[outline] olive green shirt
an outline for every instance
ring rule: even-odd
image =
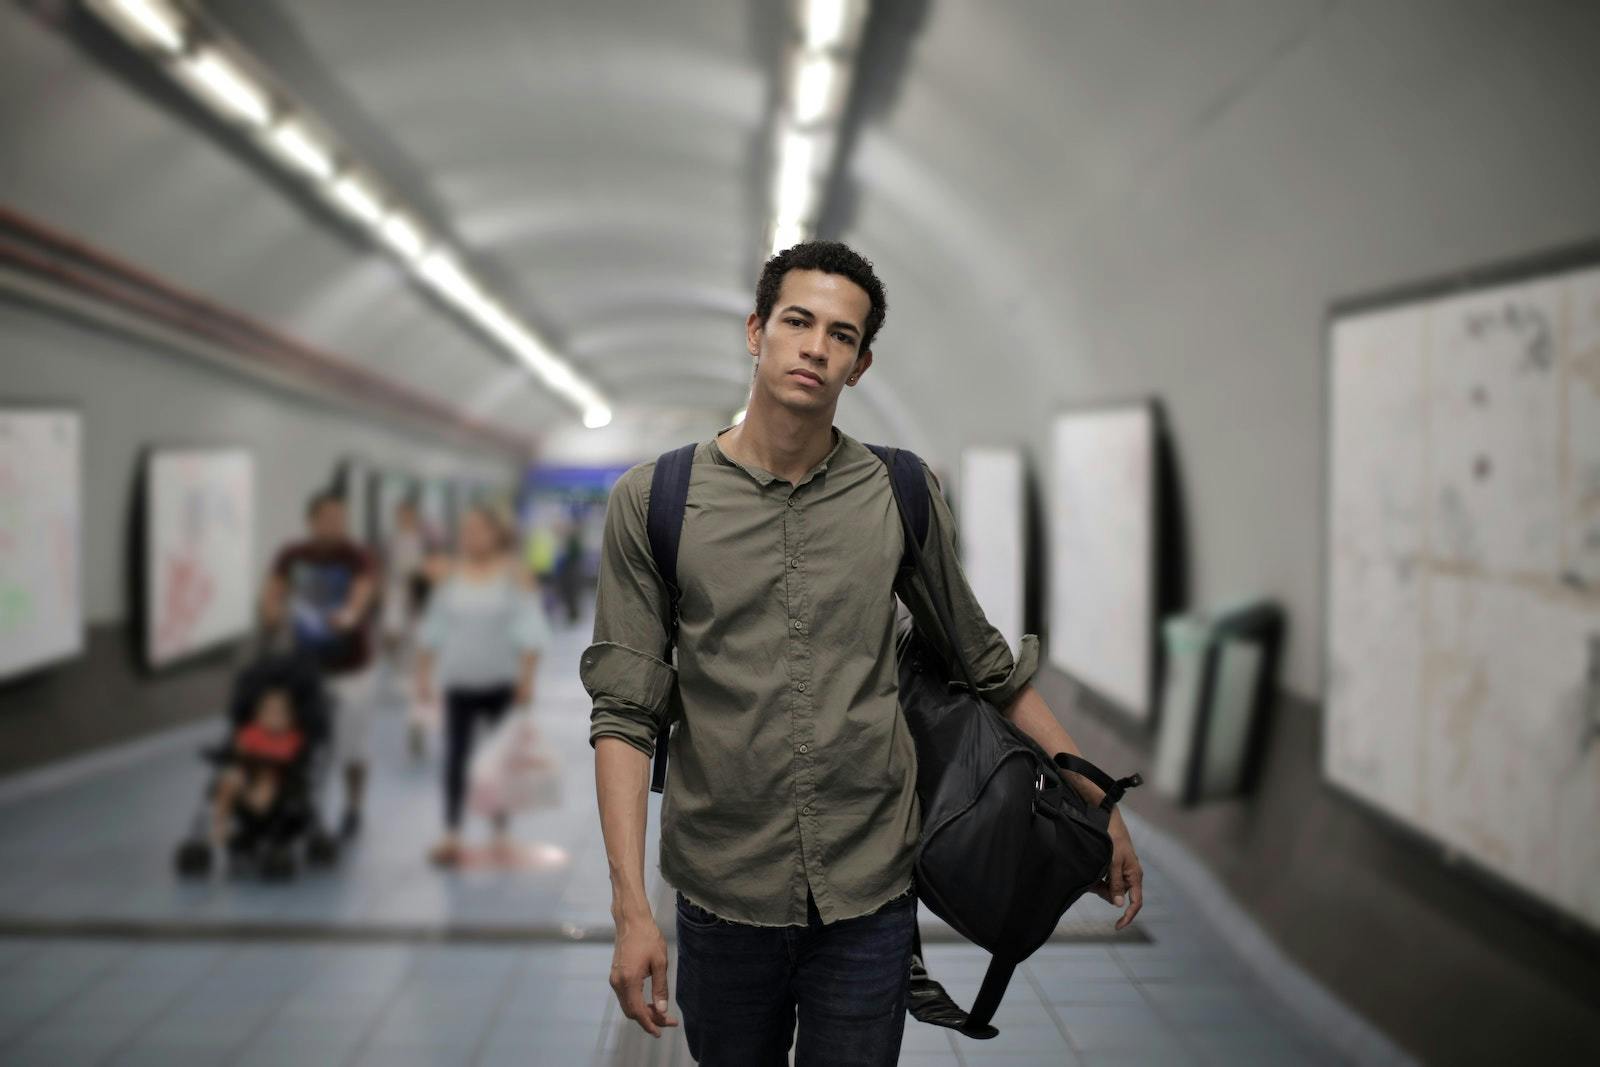
[[[947,648],[930,595],[945,598],[979,691],[1002,710],[1038,669],[1038,637],[1025,634],[1016,658],[984,615],[959,564],[954,519],[936,480],[924,464],[932,501],[925,557],[929,577],[899,578],[905,539],[887,468],[865,445],[834,428],[835,447],[795,485],[726,455],[713,437],[695,448],[677,565],[681,595],[675,664],[663,658],[670,625],[670,596],[651,555],[646,523],[654,460],[626,470],[609,493],[592,644],[582,654],[580,677],[593,702],[590,741],[616,736],[649,755],[676,688],[680,719],[673,733],[661,814],[660,870],[665,880],[693,902],[725,919],[764,926],[807,925],[807,887],[825,924],[869,913],[909,888],[921,829],[914,744],[898,702],[895,650],[896,593],[923,634]]]

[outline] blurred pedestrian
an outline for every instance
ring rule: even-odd
[[[493,727],[511,708],[531,704],[538,656],[549,640],[549,626],[532,577],[513,553],[510,527],[488,507],[476,504],[462,515],[457,556],[440,574],[417,634],[415,665],[416,699],[431,702],[442,689],[445,712],[446,742],[444,769],[444,835],[428,854],[434,863],[446,866],[458,864],[462,856],[461,829],[467,770],[475,726],[481,721]],[[506,846],[507,815],[501,813],[495,817],[495,844],[502,853]]]
[[[276,557],[265,582],[261,599],[262,619],[269,631],[286,630],[295,647],[313,653],[327,676],[336,699],[335,724],[336,764],[343,767],[346,803],[339,830],[344,837],[354,836],[359,830],[367,766],[367,751],[375,676],[369,631],[377,593],[378,569],[372,554],[350,537],[344,497],[333,491],[321,491],[312,496],[306,507],[307,537],[284,546]]]

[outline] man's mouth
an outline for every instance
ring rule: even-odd
[[[823,384],[820,378],[811,372],[799,370],[789,372],[790,375],[815,384],[819,386]]]

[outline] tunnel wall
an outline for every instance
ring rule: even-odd
[[[139,667],[129,615],[129,546],[140,455],[152,445],[243,446],[254,455],[257,496],[255,576],[263,574],[277,545],[303,531],[303,505],[311,493],[329,483],[340,460],[356,457],[421,474],[469,474],[503,483],[517,474],[513,458],[435,440],[411,424],[387,426],[377,417],[323,404],[120,334],[10,301],[0,301],[0,343],[5,372],[0,382],[0,402],[59,403],[80,409],[84,426],[83,571],[88,644],[84,655],[0,685],[0,774],[130,738],[168,725],[216,714],[224,687],[243,649],[225,648],[152,675]]]
[[[1600,235],[1600,138],[1593,136],[1600,90],[1600,5],[1559,3],[1301,3],[1214,5],[933,5],[894,105],[864,129],[849,177],[859,196],[845,237],[879,263],[891,305],[872,372],[921,424],[940,428],[935,442],[951,465],[964,444],[1011,444],[1025,449],[1039,477],[1048,479],[1050,420],[1065,408],[1143,397],[1161,400],[1172,429],[1188,522],[1193,601],[1203,608],[1258,594],[1282,601],[1290,617],[1284,684],[1303,698],[1321,694],[1326,451],[1324,322],[1333,302],[1562,248]]]

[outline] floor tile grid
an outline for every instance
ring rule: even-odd
[[[226,1056],[226,1063],[236,1063],[263,1034],[267,1033],[284,1005],[294,993],[295,987],[289,983],[284,983],[282,987],[274,990],[272,1003],[269,1008],[261,1013],[261,1018],[250,1028],[247,1033],[231,1046]]]
[[[502,984],[500,994],[490,1012],[488,1018],[471,1050],[469,1061],[475,1065],[483,1062],[489,1041],[515,990],[528,973],[531,958],[529,953],[518,953],[511,971]]]
[[[107,950],[104,956],[69,983],[64,983],[56,990],[46,1006],[40,1008],[8,1034],[0,1035],[0,1049],[23,1042],[40,1029],[49,1025],[50,1020],[69,1007],[87,992],[109,980],[128,959],[129,951],[125,946],[117,946]],[[41,985],[39,971],[50,969],[61,961],[63,952],[69,952],[75,948],[87,948],[93,942],[40,942],[27,957],[31,983],[36,989]],[[19,977],[24,972],[19,965],[16,973]]]
[[[407,986],[416,975],[421,967],[422,953],[414,953],[408,960],[404,974],[396,981],[381,1005],[372,1015],[362,1034],[341,1062],[342,1067],[346,1067],[359,1061],[382,1026],[385,1018]]]
[[[1222,947],[1214,946],[1204,953],[1208,965],[1225,958],[1224,968],[1232,985],[1248,991],[1247,1006],[1261,1010],[1271,1025],[1257,1034],[1283,1035],[1308,1064],[1342,1067],[1349,1062],[1323,1043],[1314,1042],[1299,1019],[1277,999],[1252,968]],[[1167,986],[1187,980],[1152,977],[1140,974],[1128,948],[1112,946],[1109,953],[1124,972],[1144,1003],[1181,1039],[1192,1036],[1194,1028],[1186,1027],[1161,997],[1155,995],[1150,985]],[[1202,953],[1188,948],[1173,951],[1156,948],[1150,957],[1171,960],[1199,958]],[[1232,1056],[1219,1056],[1216,1060],[1202,1054],[1197,1062],[1235,1062]]]
[[[199,969],[189,982],[183,983],[154,1011],[128,1034],[95,1060],[100,1063],[111,1062],[139,1040],[141,1036],[159,1026],[161,1020],[169,1015],[195,991],[203,987],[239,948],[235,946],[221,952]],[[76,1002],[136,962],[137,950],[131,948],[117,962],[99,975],[94,983],[67,999],[71,1002]],[[40,1031],[49,1022],[47,1017],[38,1021],[32,1032]],[[64,1001],[57,1010],[68,1006]]]

